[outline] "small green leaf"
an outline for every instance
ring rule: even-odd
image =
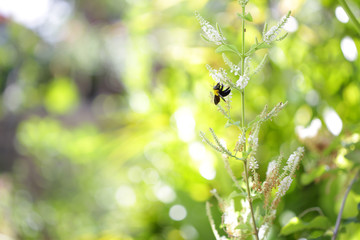
[[[287,37],[288,35],[288,33],[287,33],[282,36],[276,39],[276,41],[281,41]]]
[[[307,185],[314,181],[316,179],[323,175],[326,171],[326,167],[322,165],[312,170],[311,172],[307,173],[303,173],[301,176],[301,181],[302,185]]]
[[[265,22],[263,30],[263,37],[267,32],[268,28],[268,24]]]
[[[242,192],[233,191],[228,197],[228,199],[231,199],[237,197],[247,197],[247,193],[246,192],[240,193]]]
[[[245,17],[243,14],[239,13],[236,14],[241,18],[250,22],[254,21],[253,20],[253,19],[250,13],[245,14]]]
[[[348,154],[345,155],[345,159],[346,158],[355,163],[360,163],[360,149],[357,149],[353,151],[348,153]]]
[[[218,23],[216,23],[216,28],[220,35],[223,37],[223,33]]]
[[[200,37],[207,42],[211,42],[205,35],[201,34],[200,33]]]
[[[289,222],[289,223],[284,226],[281,230],[280,234],[283,235],[289,235],[294,233],[300,231],[315,229],[327,230],[331,225],[330,221],[324,216],[318,216],[309,222],[305,222],[300,219],[297,217],[292,218]]]
[[[254,21],[253,20],[253,19],[250,13],[248,13],[245,15],[245,19],[249,21],[250,22]]]
[[[249,56],[257,50],[265,48],[270,48],[271,46],[271,45],[264,42],[260,42],[262,43],[254,44],[252,45],[246,54],[246,56]]]
[[[234,45],[225,44],[220,46],[215,50],[216,53],[231,52],[235,53],[236,54],[240,54],[238,50]]]

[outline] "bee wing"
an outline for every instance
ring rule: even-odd
[[[228,94],[232,91],[231,90],[229,86],[226,90],[222,91],[221,95],[224,97],[228,95],[230,95]]]
[[[220,97],[216,95],[214,95],[214,104],[217,105],[220,101]]]

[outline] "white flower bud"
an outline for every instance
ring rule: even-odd
[[[244,76],[240,76],[239,79],[238,81],[237,79],[236,86],[239,87],[240,89],[244,89],[247,85],[249,80],[249,77],[245,75]]]

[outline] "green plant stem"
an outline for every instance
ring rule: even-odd
[[[340,5],[341,5],[349,17],[352,22],[355,26],[356,29],[359,34],[360,34],[360,24],[359,22],[356,18],[353,13],[350,9],[348,5],[345,0],[339,0]]]
[[[341,205],[341,209],[340,210],[337,218],[334,232],[332,238],[332,240],[334,240],[338,237],[337,236],[339,230],[341,219],[341,218],[344,208],[347,197],[351,189],[353,184],[354,184],[358,177],[360,172],[358,169],[354,177],[348,187],[346,191]]]
[[[251,215],[254,233],[256,240],[259,240],[258,234],[258,230],[256,226],[256,224],[252,202],[251,193],[250,195],[249,178],[249,174],[248,170],[247,157],[244,161],[245,180],[246,184],[248,200],[251,212]],[[242,76],[244,75],[245,71],[245,30],[246,32],[245,25],[245,19],[243,19],[242,22],[242,49],[241,66],[241,70]],[[245,122],[245,90],[243,89],[241,93],[242,105],[242,131],[244,130]],[[245,6],[242,6],[242,13],[244,17],[245,15]],[[243,152],[243,157],[246,150],[246,143],[245,141]]]

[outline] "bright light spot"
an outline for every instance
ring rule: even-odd
[[[313,113],[312,114],[312,109],[307,105],[302,105],[297,111],[294,117],[295,119],[295,124],[298,125],[307,125],[310,121],[312,117]]]
[[[335,10],[335,14],[337,19],[341,22],[343,23],[347,23],[349,21],[349,17],[348,16],[344,10],[341,6],[338,6]]]
[[[199,169],[199,173],[200,171],[201,176],[208,180],[210,180],[214,179],[216,175],[216,171],[213,166],[210,162],[204,162],[200,165]]]
[[[184,219],[187,215],[187,212],[184,206],[180,205],[175,205],[171,207],[169,213],[170,218],[176,221],[180,221]]]
[[[150,168],[145,170],[143,178],[144,180],[147,184],[154,184],[158,183],[159,179],[159,175],[157,171],[154,169]]]
[[[182,107],[174,113],[174,118],[175,116],[176,123],[178,130],[178,134],[180,139],[186,142],[188,142],[194,139],[195,135],[194,130],[195,132],[195,122],[191,109],[187,107]]]
[[[314,106],[318,105],[320,98],[318,92],[314,90],[311,90],[306,94],[305,99],[306,101],[309,105]]]
[[[339,135],[342,129],[343,123],[342,125],[342,121],[338,114],[331,108],[326,108],[323,114],[325,123],[330,132],[334,135],[337,136]]]
[[[291,16],[290,16],[288,20],[284,26],[283,28],[288,32],[293,32],[297,31],[298,27],[298,23],[296,19],[297,18],[295,18]]]
[[[341,49],[345,58],[349,61],[354,61],[357,59],[358,55],[357,49],[355,43],[352,38],[351,38],[347,36],[341,40]]]
[[[227,145],[225,140],[223,139],[219,139],[220,144],[225,148],[227,148]]]
[[[186,225],[182,226],[180,230],[181,230],[181,236],[186,240],[190,240],[199,238],[198,237],[198,233],[196,229],[191,225]]]
[[[321,119],[315,118],[317,119],[312,120],[310,125],[306,128],[302,126],[297,126],[296,128],[296,132],[300,139],[311,138],[316,136],[318,132],[321,128],[322,124],[320,120]]]
[[[14,239],[4,234],[0,233],[0,240],[12,240]]]
[[[60,38],[62,37],[61,27],[66,20],[68,19],[71,14],[72,10],[72,7],[70,3],[66,1],[62,0],[58,0],[54,2],[52,2],[51,7],[46,20],[39,30],[40,33],[43,38],[47,41],[51,43],[61,40]]]
[[[136,112],[140,113],[144,113],[148,111],[150,107],[150,102],[148,97],[147,94],[141,91],[133,93],[130,97],[130,107]]]
[[[164,203],[168,203],[173,202],[176,198],[176,194],[173,189],[169,186],[165,185],[159,185],[154,188],[155,194],[158,199],[159,200]]]
[[[338,152],[338,156],[336,157],[335,162],[339,168],[345,168],[343,169],[350,167],[352,165],[351,161],[347,160],[344,156],[347,152],[348,151],[344,148],[341,148]]]
[[[190,155],[192,159],[198,162],[201,162],[208,161],[212,162],[213,158],[211,154],[207,151],[203,144],[199,142],[194,142],[190,144],[188,148],[189,152]]]
[[[282,49],[278,47],[275,46],[270,49],[271,53],[272,54],[269,54],[272,61],[276,63],[278,65],[286,64],[287,60],[286,61],[286,57]]]
[[[132,167],[128,170],[127,175],[128,173],[128,177],[131,182],[139,183],[142,179],[143,171],[139,166],[135,166],[133,167]]]
[[[24,0],[12,0],[10,1],[0,1],[0,13],[4,15],[13,19],[13,20],[30,28],[35,28],[41,25],[46,19],[50,10],[52,0],[36,0],[32,1]]]
[[[351,136],[351,140],[353,143],[357,143],[360,139],[360,134],[356,133],[355,133]]]
[[[21,105],[23,101],[23,94],[22,90],[19,86],[15,84],[12,84],[7,87],[6,88],[3,95],[3,102],[6,108],[11,111],[16,111]]]
[[[120,205],[124,207],[128,207],[133,206],[136,202],[136,195],[134,191],[130,186],[124,185],[120,187],[119,187],[117,191],[116,192],[116,196],[115,196],[118,203]]]
[[[281,226],[285,226],[290,220],[291,219],[296,216],[292,211],[287,211],[289,210],[285,211],[281,214],[279,218],[279,223],[280,221]]]

